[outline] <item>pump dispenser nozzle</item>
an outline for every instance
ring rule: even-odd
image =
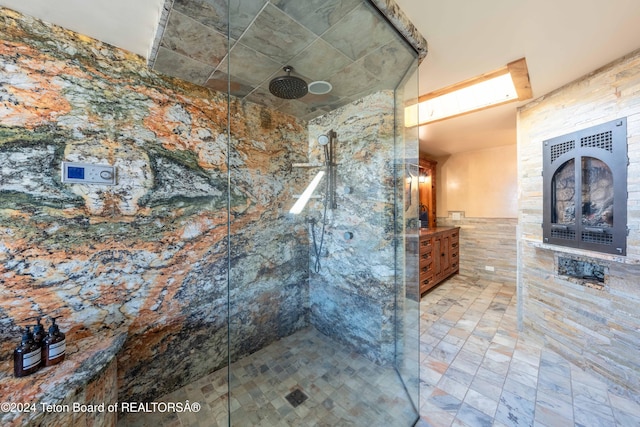
[[[43,341],[46,335],[43,325],[41,323],[41,317],[37,317],[36,319],[37,323],[34,327],[33,334],[33,339],[36,344],[40,346],[42,345],[42,341]]]

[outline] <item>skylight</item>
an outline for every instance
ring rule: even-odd
[[[411,105],[405,108],[405,126],[410,127],[438,121],[510,102],[532,98],[532,96],[525,59],[523,58],[500,69],[431,93],[420,97],[418,104]]]

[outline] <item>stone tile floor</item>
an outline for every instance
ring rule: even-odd
[[[340,345],[312,328],[306,328],[232,364],[230,405],[232,425],[242,427],[267,426],[382,426],[386,427],[411,426],[417,419],[414,407],[408,400],[404,389],[394,369],[382,367]],[[151,426],[155,427],[172,426],[208,427],[227,426],[228,401],[227,396],[227,372],[226,367],[157,400],[163,402],[199,402],[203,408],[197,413],[185,412],[181,413],[159,412],[128,414],[117,423],[119,427]],[[284,398],[297,388],[309,397],[296,408]]]
[[[593,426],[640,426],[640,394],[626,396],[539,343],[518,333],[517,329],[515,285],[490,282],[456,275],[424,296],[421,301],[420,400],[421,426],[534,426],[538,427]]]
[[[537,427],[576,426],[640,426],[640,395],[626,396],[537,342],[518,333],[516,326],[516,298],[514,285],[485,281],[457,275],[444,282],[422,298],[420,326],[420,427],[533,426]],[[394,371],[384,369],[347,350],[310,328],[284,339],[236,363],[233,367],[231,404],[233,426],[376,426],[395,427],[410,426],[414,417]],[[211,427],[227,425],[226,368],[191,384],[158,400],[200,402],[204,409],[196,414],[170,414],[156,413],[128,416],[118,422],[119,427],[152,426],[204,426]],[[309,399],[294,409],[283,397],[297,387],[308,395]]]

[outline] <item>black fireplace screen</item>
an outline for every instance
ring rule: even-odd
[[[560,245],[622,255],[626,255],[627,217],[626,207],[627,199],[627,145],[626,118],[624,118],[544,141],[543,166],[544,199],[543,234],[545,243]]]

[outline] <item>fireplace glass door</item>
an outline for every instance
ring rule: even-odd
[[[553,207],[553,214],[552,223],[557,225],[568,226],[573,226],[575,222],[575,163],[574,159],[570,159],[559,168],[554,175],[553,182],[553,193],[552,197]],[[555,227],[556,231],[562,229],[562,227]]]
[[[581,193],[582,205],[581,222],[584,226],[585,230],[598,233],[602,233],[602,228],[613,228],[613,205],[614,197],[613,193],[614,184],[612,172],[606,163],[596,158],[590,157],[582,157],[582,189]]]

